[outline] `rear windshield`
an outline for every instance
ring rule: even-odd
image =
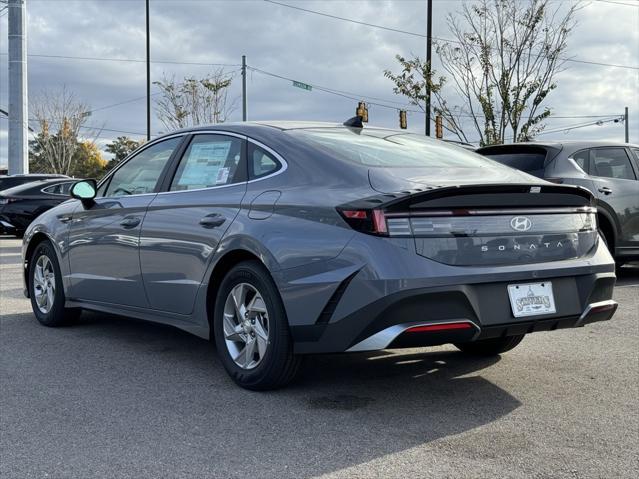
[[[12,187],[34,180],[24,180],[20,178],[2,178],[4,179],[0,179],[0,191],[6,189],[12,188]]]
[[[456,146],[449,145],[440,140],[435,140],[414,134],[390,132],[382,130],[354,131],[346,129],[328,129],[319,129],[289,130],[289,133],[306,143],[323,149],[340,158],[363,165],[373,167],[463,167],[474,168],[486,166],[491,162],[485,158]]]
[[[0,191],[6,189],[12,188],[16,186],[37,181],[47,177],[33,176],[23,176],[21,177],[14,177],[0,178]]]
[[[499,149],[491,151],[491,150],[480,151],[480,153],[500,163],[526,172],[538,176],[543,176],[544,168],[544,164],[546,157],[546,150],[539,148],[516,151],[505,151],[502,153]]]

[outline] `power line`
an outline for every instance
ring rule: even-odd
[[[107,105],[93,109],[89,110],[90,114],[91,113],[108,109],[122,105],[146,99],[146,95],[144,96],[138,97]],[[161,94],[161,92],[157,92],[150,95],[153,96],[151,97]]]
[[[103,131],[119,133],[129,134],[141,136],[147,135],[144,133],[133,131],[114,129],[107,128],[91,125],[84,125],[79,128],[90,130],[99,131]],[[31,118],[27,121],[32,122],[36,122],[39,120]],[[0,116],[0,120],[8,120],[8,118],[4,116]],[[53,123],[60,123],[58,122],[50,121]]]
[[[146,60],[142,59],[119,58],[99,57],[92,57],[76,56],[62,55],[40,54],[28,54],[27,57],[62,59],[66,59],[90,61],[124,62],[141,63],[146,63]],[[175,61],[169,60],[152,60],[151,63],[164,64],[192,65],[201,66],[239,67],[239,64],[216,63],[196,62]],[[0,55],[6,56],[8,54],[4,52],[0,52]]]
[[[410,109],[408,104],[397,102],[390,100],[373,97],[353,92],[344,91],[309,83],[305,81],[303,82],[317,90],[345,98],[356,101],[367,100],[367,105],[373,105],[389,109],[398,110],[404,110],[408,112],[420,114],[425,114],[422,110]],[[286,76],[247,65],[247,69],[261,74],[290,82],[297,81]],[[606,115],[574,115],[550,116],[549,119],[567,119],[590,118],[608,118],[618,114],[610,114]],[[460,114],[457,117],[481,119],[485,117],[482,115]],[[375,100],[384,102],[386,103],[379,103],[375,101],[368,101],[369,100]],[[389,103],[394,103],[400,106],[389,105]]]
[[[570,125],[560,128],[556,128],[552,130],[545,131],[539,132],[536,136],[555,133],[571,131],[573,130],[591,126],[600,126],[604,124],[613,122],[618,123],[622,121],[622,117],[618,116],[616,118],[612,118],[604,120],[599,120],[594,122],[590,122],[582,124]]]
[[[365,26],[423,38],[427,38],[427,35],[423,34],[370,23],[330,14],[296,6],[273,0],[263,0],[264,2],[308,13]],[[639,70],[639,66],[625,65],[591,61],[563,57],[561,60],[574,63],[580,63],[599,66],[605,66],[635,70]],[[432,37],[435,41],[462,44],[462,41],[438,37]],[[541,57],[543,55],[530,54],[533,56]]]
[[[426,38],[426,34],[417,33],[385,26],[376,24],[369,23],[339,16],[317,11],[304,8],[280,2],[272,0],[262,0],[265,2],[285,7],[292,9],[314,14],[334,19],[348,22],[370,27],[409,35],[419,37]]]
[[[594,0],[601,3],[607,3],[611,4],[627,6],[632,7],[639,7],[639,3],[633,4],[616,1],[610,0]]]
[[[305,83],[317,90],[345,98],[357,101],[364,99],[368,100],[370,99],[374,99],[374,97],[369,97],[364,95],[360,95],[355,93],[345,92],[333,89],[310,83]],[[396,103],[396,106],[381,103],[374,101],[368,101],[367,104],[378,106],[389,109],[398,110],[402,109],[409,111],[420,113],[420,111],[407,109],[404,104],[398,102],[388,101],[390,103]],[[291,82],[296,81],[290,78],[274,73],[270,72],[247,65],[247,69],[262,74]],[[383,102],[388,100],[379,100]]]

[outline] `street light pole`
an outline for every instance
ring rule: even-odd
[[[426,136],[430,136],[431,132],[431,87],[430,89],[431,78],[430,71],[431,73],[432,53],[432,0],[427,0],[427,32],[426,55],[426,59],[428,71],[428,75],[426,79],[426,83],[425,128],[425,132]]]
[[[625,143],[629,143],[629,111],[628,107],[625,107],[624,119],[625,137]]]
[[[151,112],[150,91],[151,87],[150,76],[150,29],[149,6],[149,1],[151,0],[146,0],[146,111],[146,118],[147,140],[148,142],[151,138]]]
[[[8,77],[9,95],[8,114],[9,118],[8,133],[8,174],[19,174],[28,173],[28,119],[27,70],[26,37],[26,13],[25,0],[9,0],[7,4],[8,12]]]

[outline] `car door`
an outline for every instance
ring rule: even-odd
[[[205,271],[222,237],[237,215],[246,190],[245,137],[225,132],[195,133],[180,160],[174,162],[174,173],[161,192],[152,201],[143,222],[140,246],[140,259],[144,283],[151,308],[186,315],[192,312],[198,290],[204,278]]]
[[[139,251],[139,239],[142,221],[148,206],[155,196],[163,177],[170,165],[170,160],[179,148],[183,135],[152,143],[140,151],[115,170],[98,188],[98,197],[90,204],[83,204],[75,210],[69,229],[69,265],[71,274],[70,298],[139,307],[148,307],[140,270]]]
[[[639,182],[634,168],[630,159],[631,152],[623,147],[600,147],[591,149],[590,158],[590,171],[598,200],[614,212],[618,220],[617,237],[616,247],[620,249],[631,247],[636,247],[639,242]]]

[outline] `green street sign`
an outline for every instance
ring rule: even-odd
[[[293,86],[304,90],[311,91],[312,91],[312,86],[301,82],[296,81],[292,81]]]

